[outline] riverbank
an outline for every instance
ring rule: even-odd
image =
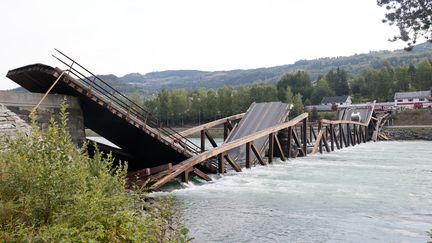
[[[400,126],[387,126],[383,128],[383,131],[387,137],[391,140],[419,140],[432,141],[432,125],[402,125]]]

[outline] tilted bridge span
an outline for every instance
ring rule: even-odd
[[[304,113],[290,120],[287,119],[292,106],[281,102],[253,103],[246,113],[239,114],[217,120],[180,132],[162,125],[150,112],[119,92],[109,84],[63,53],[57,50],[57,56],[53,56],[61,63],[62,68],[55,68],[42,64],[33,64],[9,71],[7,77],[31,92],[48,94],[53,93],[75,96],[79,98],[83,112],[85,126],[121,148],[121,152],[127,155],[129,172],[128,177],[132,183],[149,185],[151,189],[157,189],[180,175],[184,182],[188,182],[190,172],[207,181],[211,180],[209,173],[225,173],[229,168],[241,173],[243,168],[250,168],[257,164],[265,165],[273,162],[275,155],[283,160],[324,151],[329,152],[384,137],[380,132],[388,114],[375,114],[373,104],[365,107],[345,108],[338,111],[337,120],[324,120],[314,123],[308,122],[308,114]],[[219,146],[210,134],[209,129],[216,126],[224,126],[224,142]],[[199,133],[200,145],[193,143],[187,137]],[[207,139],[214,148],[206,150],[205,143]],[[355,121],[351,120],[353,114],[360,114]]]

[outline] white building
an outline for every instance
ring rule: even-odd
[[[345,96],[338,96],[328,97],[324,97],[321,102],[321,105],[331,106],[335,105],[339,106],[343,105],[342,106],[352,105],[352,101],[351,96],[347,95],[343,95]]]
[[[394,98],[395,107],[396,106],[410,108],[416,108],[431,107],[432,105],[432,99],[431,90],[426,90],[428,91],[405,92],[396,92]]]

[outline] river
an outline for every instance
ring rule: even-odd
[[[222,177],[214,176],[214,182],[206,183],[196,180],[182,189],[177,189],[171,192],[177,197],[178,204],[191,235],[195,238],[194,242],[426,242],[428,238],[426,231],[432,228],[432,142],[415,141],[413,142],[383,142],[363,144],[332,153],[293,159],[286,162],[278,161],[269,166],[258,166],[240,173],[231,172]]]

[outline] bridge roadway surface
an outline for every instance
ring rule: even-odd
[[[290,105],[282,102],[270,102],[268,103],[254,103],[250,106],[245,115],[229,135],[225,142],[228,143],[267,128],[277,125],[285,121],[290,111]],[[228,153],[231,158],[243,164],[246,152],[246,148],[243,146],[232,149]],[[262,157],[264,157],[265,151],[268,144],[268,137],[263,137],[254,141],[254,144],[258,149]],[[251,157],[253,163],[255,163],[257,159],[254,153]]]

